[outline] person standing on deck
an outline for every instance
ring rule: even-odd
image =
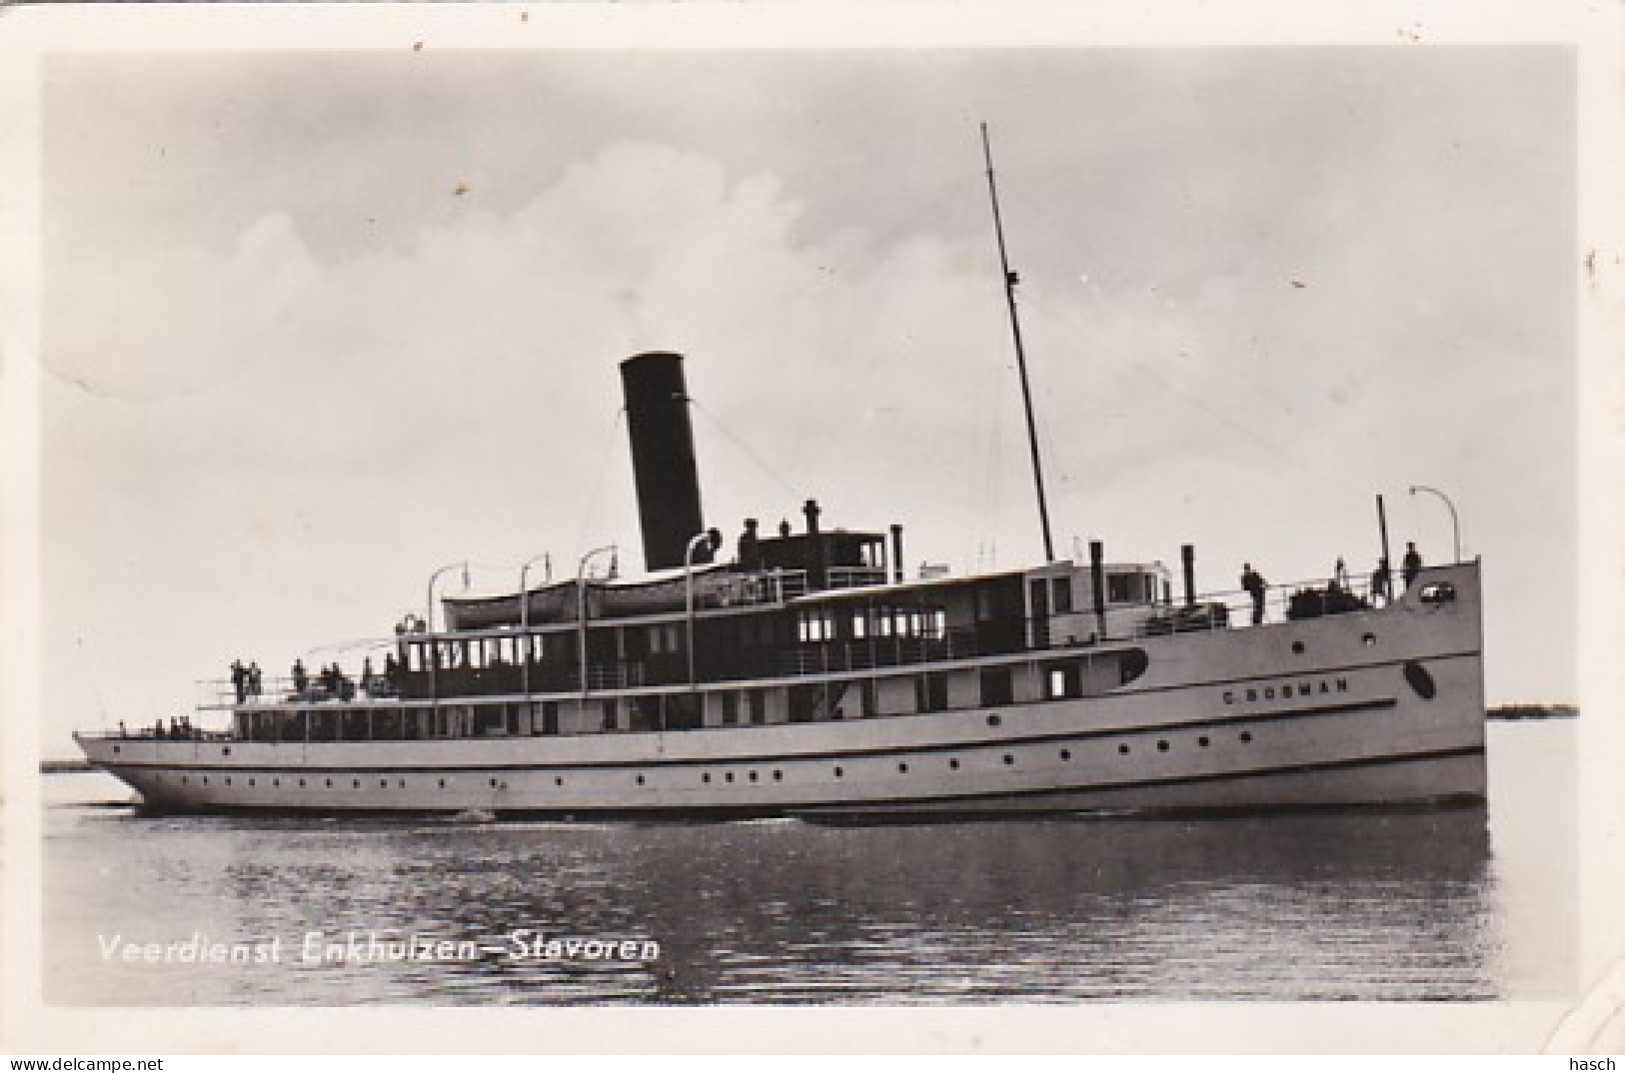
[[[234,687],[236,702],[241,703],[245,700],[247,689],[247,672],[239,660],[234,660],[230,667],[232,683]]]
[[[1241,579],[1241,586],[1252,598],[1252,625],[1258,625],[1262,623],[1264,615],[1265,595],[1268,583],[1249,563],[1245,563]]]
[[[1422,568],[1422,559],[1415,546],[1414,542],[1407,542],[1407,551],[1403,560],[1403,580],[1407,591],[1412,587]]]

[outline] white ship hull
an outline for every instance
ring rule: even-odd
[[[1485,797],[1484,707],[1478,566],[1429,569],[1422,580],[1451,588],[1453,599],[1427,604],[1414,591],[1379,609],[1252,627],[1141,638],[1131,643],[1147,655],[1146,671],[1126,686],[1094,696],[860,719],[654,732],[346,742],[184,740],[80,736],[87,758],[135,788],[156,811],[417,814],[467,811],[558,816],[965,815],[1113,810],[1225,810],[1418,804]],[[1051,649],[965,662],[960,669],[1039,662],[1059,652]]]

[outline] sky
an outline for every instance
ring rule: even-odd
[[[990,128],[1060,555],[1103,539],[1109,560],[1178,564],[1180,544],[1194,543],[1201,589],[1234,589],[1244,559],[1275,583],[1327,578],[1338,556],[1363,574],[1379,556],[1375,496],[1383,495],[1394,547],[1413,539],[1431,562],[1451,558],[1450,513],[1416,484],[1446,491],[1460,514],[1463,554],[1484,560],[1490,703],[1576,700],[1576,135],[1574,54],[1561,46],[1387,47],[724,50],[480,52],[67,53],[45,57],[42,92],[40,491],[45,752],[67,754],[67,731],[178,715],[235,658],[282,673],[294,658],[359,665],[362,642],[423,607],[432,571],[468,559],[473,591],[512,589],[526,560],[546,553],[561,576],[591,547],[618,543],[623,572],[642,568],[616,363],[645,349],[685,353],[706,517],[732,540],[747,515],[771,527],[817,497],[826,527],[904,527],[908,559],[969,571],[1034,563],[1042,554],[978,128]]]

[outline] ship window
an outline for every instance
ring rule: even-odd
[[[1456,598],[1456,589],[1451,583],[1434,583],[1423,586],[1419,597],[1422,603],[1430,605],[1445,605],[1453,603]]]
[[[1051,665],[1047,668],[1047,689],[1049,699],[1075,698],[1083,695],[1083,663],[1079,659]]]
[[[1007,667],[983,668],[980,674],[981,686],[981,703],[985,706],[1009,705],[1013,700],[1012,671]]]
[[[1135,575],[1115,574],[1107,576],[1107,598],[1109,603],[1126,603],[1134,599],[1133,592],[1133,583],[1136,579]]]
[[[1065,614],[1072,612],[1072,589],[1070,579],[1065,577],[1057,577],[1052,580],[1052,602],[1054,614]]]
[[[915,681],[917,710],[921,712],[932,712],[945,710],[948,706],[947,675],[939,673],[919,675]]]
[[[956,758],[950,758],[949,763],[949,767],[953,770],[958,770],[960,766],[960,761]]]
[[[732,692],[726,692],[721,695],[721,721],[723,725],[737,725],[739,718],[739,699],[737,694]]]
[[[863,639],[867,636],[866,621],[866,612],[860,610],[852,612],[851,621],[852,635],[854,639]]]
[[[751,723],[757,725],[766,724],[766,697],[764,691],[757,689],[748,692],[750,715]]]

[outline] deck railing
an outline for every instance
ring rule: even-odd
[[[1238,589],[1204,594],[1190,607],[1180,603],[1139,606],[1140,615],[1119,605],[1107,610],[1113,629],[1103,638],[1066,642],[1050,637],[1049,619],[949,628],[918,636],[880,635],[812,643],[739,648],[718,652],[703,648],[696,654],[695,677],[701,682],[797,677],[901,666],[924,665],[1031,651],[1038,655],[1064,652],[1071,648],[1183,633],[1244,629],[1252,625],[1252,596]],[[398,670],[393,680],[380,675],[345,682],[336,692],[318,678],[306,678],[303,690],[289,675],[263,678],[260,689],[239,694],[230,681],[200,681],[199,710],[220,710],[263,704],[431,700],[428,672]],[[514,663],[438,669],[435,686],[440,699],[474,695],[518,695],[525,691],[527,679],[530,694],[579,692],[582,680],[572,664],[532,662],[528,671]],[[1357,576],[1335,586],[1322,579],[1267,587],[1263,623],[1381,607],[1385,600],[1370,576]],[[587,691],[688,685],[686,657],[667,654],[627,660],[589,662]],[[801,572],[781,572],[785,600]],[[1391,591],[1403,591],[1397,578]]]

